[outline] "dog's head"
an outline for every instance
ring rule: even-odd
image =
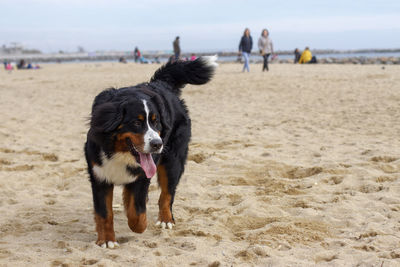
[[[90,138],[96,142],[107,146],[105,150],[116,153],[121,152],[130,152],[143,169],[149,179],[156,173],[156,167],[151,154],[160,154],[164,147],[163,140],[169,130],[169,124],[165,112],[165,108],[162,100],[160,96],[156,94],[144,91],[144,93],[136,94],[121,98],[114,101],[103,103],[98,105],[93,108],[89,134]]]

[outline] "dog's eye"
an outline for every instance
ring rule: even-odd
[[[158,123],[158,119],[154,113],[151,118],[152,123],[157,124]]]
[[[137,120],[133,122],[133,125],[137,127],[140,127],[142,124],[142,122],[138,120]]]

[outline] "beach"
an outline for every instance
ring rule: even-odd
[[[261,72],[261,64],[250,64],[251,73],[241,73],[242,65],[233,63],[221,64],[211,82],[203,86],[186,86],[181,94],[188,107],[192,121],[192,139],[185,171],[178,187],[174,204],[175,226],[173,230],[161,230],[156,226],[159,190],[156,177],[152,178],[147,206],[148,228],[143,234],[135,234],[129,229],[123,207],[121,187],[114,189],[114,220],[116,236],[121,247],[114,249],[103,249],[95,244],[96,238],[91,190],[83,150],[93,98],[104,89],[114,87],[118,88],[148,81],[159,65],[104,63],[44,64],[39,70],[0,71],[0,117],[0,266],[314,266],[399,266],[400,259],[400,65],[317,65],[272,64],[269,72]]]

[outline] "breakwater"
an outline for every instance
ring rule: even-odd
[[[346,51],[324,50],[312,50],[313,54],[317,57],[318,63],[323,64],[391,64],[396,65],[400,64],[400,50],[362,50]],[[132,52],[116,51],[112,52],[68,53],[52,53],[46,54],[42,53],[28,54],[0,54],[0,62],[6,61],[17,62],[24,59],[27,62],[41,63],[82,62],[107,61],[117,61],[122,58],[129,61],[134,61],[134,56]],[[209,52],[207,53],[194,53],[198,56],[218,54],[220,63],[237,62],[241,60],[237,52]],[[167,61],[173,52],[143,52],[143,55],[149,63],[154,62],[159,62],[163,63]],[[293,55],[291,51],[278,51],[276,60],[271,60],[271,64],[293,64]],[[252,53],[251,58],[251,63],[258,63],[262,62],[262,57],[257,53]],[[192,53],[183,53],[182,58],[190,58]]]
[[[398,57],[358,57],[360,56],[354,57],[325,57],[319,58],[317,54],[317,60],[318,64],[363,64],[361,65],[369,64],[373,64],[396,65],[400,65],[400,56]],[[272,64],[276,63],[277,64],[284,64],[289,63],[293,64],[294,63],[294,59],[277,59],[271,61]],[[253,63],[260,63],[262,62],[261,58],[260,60],[254,60]]]

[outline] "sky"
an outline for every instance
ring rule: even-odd
[[[80,45],[87,51],[132,51],[136,45],[143,51],[172,51],[172,43],[176,36],[180,36],[182,52],[237,51],[240,38],[245,28],[249,27],[254,42],[256,44],[263,28],[267,28],[276,50],[292,50],[297,47],[301,49],[307,46],[313,49],[335,49],[339,50],[381,48],[400,48],[400,0],[305,0],[301,1],[287,0],[156,0],[29,0],[0,0],[1,13],[0,20],[0,45],[18,42],[28,49],[37,49],[47,53],[60,51],[75,52]]]

